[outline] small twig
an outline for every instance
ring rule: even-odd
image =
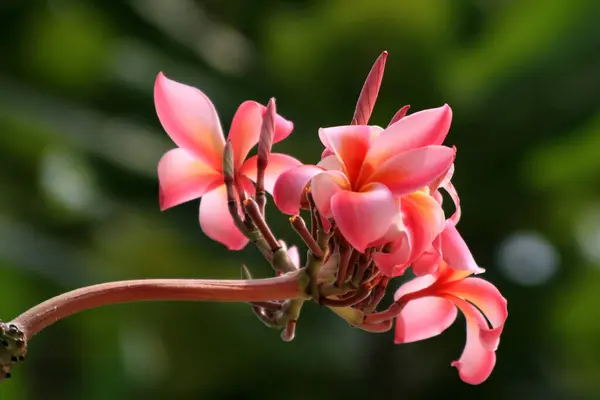
[[[353,306],[361,302],[370,296],[370,292],[369,287],[363,286],[356,290],[353,294],[347,298],[343,299],[334,299],[323,297],[320,300],[321,304],[329,306],[342,307]]]
[[[370,300],[364,308],[365,313],[368,314],[372,313],[377,307],[384,297],[385,296],[387,287],[390,280],[388,277],[383,277],[377,286],[373,290],[373,294]]]
[[[303,219],[298,215],[290,217],[290,223],[294,229],[308,246],[310,250],[316,258],[320,260],[323,259],[324,254],[323,250],[319,247],[318,243],[308,230],[306,225]]]
[[[381,333],[389,331],[393,325],[393,319],[384,320],[379,322],[364,322],[357,327],[365,331],[373,333]]]
[[[371,258],[371,251],[369,248],[365,254],[360,255],[357,266],[356,270],[352,279],[352,283],[354,287],[359,287],[365,277],[365,273],[371,264],[372,263]]]
[[[339,288],[345,282],[349,263],[353,250],[343,239],[340,242],[340,262],[338,271],[336,279],[336,284]]]
[[[259,231],[262,236],[265,240],[270,248],[272,252],[274,252],[281,248],[281,244],[279,242],[275,237],[266,223],[264,219],[256,202],[253,198],[248,198],[243,201],[244,207],[250,218]]]

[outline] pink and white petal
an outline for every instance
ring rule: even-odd
[[[290,258],[294,266],[299,269],[300,267],[300,257],[298,248],[295,246],[291,246],[287,251],[288,255]]]
[[[335,154],[331,153],[331,154],[327,156],[322,158],[317,165],[318,166],[326,170],[330,170],[343,171],[344,167],[342,163],[340,162]],[[327,148],[325,151],[329,151]]]
[[[416,276],[420,276],[437,273],[439,265],[442,260],[441,247],[441,238],[439,234],[433,241],[426,251],[422,254],[416,259],[412,263],[412,270]]]
[[[229,132],[228,138],[231,142],[234,158],[234,166],[236,170],[241,167],[249,152],[258,142],[262,124],[263,116],[263,112],[260,104],[254,101],[244,101],[238,108],[233,118]]]
[[[170,150],[162,156],[158,164],[158,174],[160,195],[159,196],[160,209],[163,211],[169,208],[200,197],[223,183],[223,178],[221,174],[197,158],[187,150],[182,148],[179,148]]]
[[[393,117],[388,125],[388,127],[392,125],[400,120],[405,117],[407,113],[410,108],[410,105],[406,105],[399,109]]]
[[[323,172],[323,169],[313,165],[303,165],[289,170],[281,174],[274,185],[273,194],[274,201],[277,207],[283,212],[289,215],[294,215],[298,214],[303,202],[304,192],[307,185],[313,177]]]
[[[418,191],[410,195],[402,197],[402,211],[405,216],[404,223],[408,230],[410,237],[411,255],[410,259],[413,261],[429,248],[436,237],[441,233],[444,228],[445,220],[444,213],[439,203],[433,197],[422,191]]]
[[[439,335],[452,325],[457,316],[457,310],[455,305],[450,301],[446,299],[438,297],[424,297],[409,301],[398,315],[396,319],[395,333],[394,342],[397,344],[414,342],[430,338]]]
[[[301,166],[303,163],[292,157],[284,154],[276,153],[270,153],[267,167],[265,171],[264,183],[266,191],[272,194],[276,182],[280,175],[294,168]],[[255,155],[245,161],[240,170],[240,174],[246,176],[253,181],[256,181],[257,173],[257,164],[258,156]]]
[[[503,326],[508,316],[507,301],[496,287],[489,282],[479,278],[472,277],[460,280],[444,286],[443,291],[468,301],[473,304],[482,311],[490,322],[493,328],[499,328]]]
[[[372,253],[373,260],[382,273],[389,277],[395,277],[403,275],[406,270],[409,266],[409,262],[411,251],[410,240],[409,235],[403,221],[403,216],[401,212],[397,212],[392,221],[387,233],[375,243],[371,243],[369,247],[378,247],[387,244],[388,252],[378,251]],[[401,204],[400,199],[395,199],[397,210]]]
[[[279,114],[276,114],[275,123],[275,130],[274,132],[273,143],[279,142],[285,139],[290,135],[294,128],[294,124]],[[263,118],[266,111],[266,106],[260,105],[261,109],[263,113]]]
[[[452,269],[465,271],[469,271],[476,274],[484,272],[484,269],[480,268],[475,261],[466,243],[457,230],[453,223],[450,220],[446,222],[444,230],[441,234],[443,259]]]
[[[448,147],[434,145],[407,151],[392,157],[384,163],[363,182],[378,182],[385,185],[396,195],[403,195],[411,193],[426,186],[446,171],[453,162],[455,157],[455,151]]]
[[[238,186],[237,184],[238,189],[240,189],[244,190],[244,198],[247,198],[255,195],[255,184],[247,177],[243,175],[239,175],[241,176],[238,176]]]
[[[461,212],[460,199],[456,190],[454,186],[450,181],[442,187],[448,192],[448,193],[453,201],[455,206],[455,211],[451,217],[449,218],[451,222],[455,225],[459,222],[461,216]]]
[[[331,210],[335,221],[341,233],[354,248],[360,252],[364,252],[367,246],[381,237],[386,233],[397,211],[396,205],[392,194],[385,186],[378,184],[367,186],[363,192],[340,191],[331,198]]]
[[[350,184],[346,176],[341,171],[326,171],[313,177],[311,181],[311,189],[313,198],[317,208],[324,218],[332,218],[331,205],[331,200],[334,195],[344,190],[350,190]]]
[[[188,150],[215,170],[220,171],[222,167],[221,162],[225,142],[220,122],[216,111],[212,103],[205,94],[196,88],[168,79],[162,72],[157,75],[154,90],[154,98],[157,115],[164,129],[177,146]]]
[[[378,166],[382,164],[392,157],[402,152],[409,150],[431,145],[440,145],[447,135],[452,119],[452,111],[447,104],[442,107],[421,111],[402,118],[388,127],[385,131],[381,133],[373,143],[366,159],[365,163],[369,165],[376,170]]]
[[[395,241],[395,249],[389,253],[379,252],[374,252],[372,255],[373,260],[381,272],[386,276],[391,278],[403,275],[407,268],[410,266],[408,262],[410,257],[410,248],[408,235],[405,231],[403,235]]]
[[[424,296],[431,296],[435,294],[435,285],[437,282],[438,278],[435,274],[431,274],[415,278],[401,285],[396,291],[394,295],[394,301],[398,301],[405,296],[407,303],[411,298],[418,298],[420,293]]]
[[[334,152],[343,165],[347,176],[350,182],[354,182],[360,171],[365,155],[366,155],[371,143],[372,127],[365,125],[352,125],[348,126],[343,126],[328,128],[323,128],[319,130],[319,135],[323,143]]]
[[[486,326],[486,322],[482,315],[474,306],[463,300],[456,298],[451,299],[465,316],[467,335],[465,347],[459,359],[450,364],[457,368],[461,379],[466,383],[476,385],[483,383],[490,375],[496,363],[496,356],[495,351],[487,349],[480,340],[481,332],[481,328]]]
[[[221,185],[203,196],[200,204],[199,219],[201,227],[205,234],[212,239],[221,243],[231,250],[240,250],[248,243],[248,239],[241,233],[235,225],[231,216],[228,210],[226,190],[225,185]]]
[[[325,148],[322,153],[321,158],[322,159],[323,159],[329,156],[334,155],[334,152],[329,148]]]

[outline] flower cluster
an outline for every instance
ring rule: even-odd
[[[461,217],[460,200],[452,182],[456,148],[443,145],[451,125],[452,111],[448,105],[407,115],[409,106],[402,107],[385,129],[368,123],[381,81],[387,53],[383,53],[373,67],[361,92],[351,125],[323,128],[317,133],[324,147],[319,163],[306,165],[287,155],[271,153],[271,145],[289,136],[294,125],[276,113],[274,100],[266,107],[251,101],[243,103],[234,116],[226,143],[214,105],[201,91],[159,75],[155,87],[156,110],[164,129],[179,147],[166,153],[159,162],[160,204],[163,210],[201,196],[200,225],[208,236],[234,250],[241,249],[250,241],[254,242],[280,274],[300,268],[295,248],[292,259],[285,251],[285,245],[274,238],[264,219],[264,191],[271,193],[277,208],[291,216],[290,221],[309,249],[305,267],[311,280],[309,294],[315,300],[330,307],[352,324],[369,331],[386,331],[395,321],[395,343],[409,343],[438,335],[453,324],[459,309],[466,318],[467,340],[462,356],[453,363],[463,381],[476,385],[487,379],[495,364],[495,352],[507,315],[506,301],[492,284],[472,275],[482,273],[456,227]],[[391,279],[405,275],[409,267],[415,276],[396,291],[393,304],[381,311],[377,310]],[[293,308],[282,302],[268,305],[254,305],[255,312],[263,322],[277,325],[277,306],[284,310]],[[442,192],[446,192],[454,203],[454,214],[446,216],[442,207]],[[300,216],[302,210],[309,210],[311,217],[310,231]],[[258,155],[246,159],[249,152],[258,142]]]

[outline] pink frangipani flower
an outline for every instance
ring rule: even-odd
[[[292,169],[281,175],[275,186],[274,193],[275,204],[285,213],[294,214],[299,213],[304,189],[310,182],[312,194],[318,209],[325,218],[333,218],[342,235],[356,250],[363,252],[372,243],[383,237],[389,229],[395,216],[399,213],[398,199],[425,187],[444,175],[454,161],[455,149],[441,145],[449,130],[452,114],[450,107],[446,105],[439,108],[422,111],[400,119],[384,130],[376,126],[354,125],[321,129],[319,135],[323,145],[333,154],[325,156],[317,166],[307,165]]]
[[[396,301],[406,304],[396,318],[395,337],[395,344],[414,342],[439,335],[453,323],[457,316],[457,307],[466,318],[467,332],[466,346],[460,358],[451,364],[458,369],[460,378],[465,382],[473,385],[480,384],[488,378],[497,362],[495,354],[507,315],[507,301],[491,283],[479,278],[469,277],[470,271],[460,271],[450,267],[446,262],[442,261],[435,274],[418,277],[401,286],[395,294]]]
[[[160,187],[160,209],[164,210],[188,201],[202,197],[199,213],[200,224],[206,235],[233,250],[242,249],[247,243],[247,239],[236,227],[228,210],[226,192],[222,170],[222,162],[225,140],[217,113],[212,103],[205,94],[195,88],[169,79],[160,73],[155,82],[154,97],[157,114],[164,129],[178,147],[167,152],[161,159],[158,165],[158,175]],[[233,149],[236,186],[249,194],[254,194],[254,186],[251,181],[256,179],[257,169],[257,156],[246,158],[250,150],[257,144],[266,107],[252,101],[246,101],[240,105],[232,121],[228,137]],[[265,189],[272,193],[275,182],[281,173],[302,163],[287,155],[274,153],[269,156],[269,163],[265,173]],[[273,141],[278,142],[287,137],[293,129],[293,124],[277,114]]]

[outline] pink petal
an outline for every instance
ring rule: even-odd
[[[233,118],[229,132],[228,138],[231,142],[234,158],[234,166],[236,169],[240,168],[249,152],[258,142],[262,124],[263,114],[261,109],[261,105],[253,101],[244,101],[238,108]]]
[[[311,186],[312,194],[316,207],[325,218],[332,218],[331,205],[331,200],[334,195],[344,190],[350,190],[350,184],[344,173],[337,171],[327,171],[313,177],[311,181]]]
[[[441,237],[439,234],[432,242],[428,249],[416,259],[412,263],[412,269],[413,273],[417,276],[421,276],[435,273],[438,269],[439,265],[442,260],[441,247]]]
[[[211,190],[223,183],[223,178],[221,174],[213,169],[197,158],[187,150],[180,148],[169,150],[161,159],[158,164],[158,175],[160,187],[160,209],[164,211],[169,208],[200,197]]]
[[[394,295],[394,301],[398,301],[403,297],[412,295],[423,291],[424,293],[427,289],[427,295],[429,296],[435,293],[434,288],[438,277],[435,275],[424,275],[426,276],[417,277],[401,285],[397,290]]]
[[[404,244],[389,254],[381,253],[374,253],[373,257],[375,262],[385,275],[393,277],[401,275],[412,264],[415,275],[422,275],[434,272],[439,261],[439,251],[421,257],[426,250],[432,248],[432,243],[444,227],[444,214],[438,202],[427,193],[419,191],[402,197],[401,207],[406,238]]]
[[[378,168],[367,180],[361,182],[378,182],[385,185],[396,195],[404,195],[413,192],[426,186],[447,170],[454,160],[455,154],[453,149],[443,146],[427,146],[416,149],[407,151],[392,157]]]
[[[396,213],[396,206],[391,192],[384,185],[373,184],[361,192],[342,191],[333,196],[331,200],[331,208],[334,219],[341,233],[352,246],[360,252],[364,252],[368,244],[378,239],[386,233]]]
[[[275,128],[273,140],[273,144],[281,141],[288,137],[291,133],[293,131],[294,125],[292,122],[286,119],[279,114],[276,114],[275,123]],[[263,117],[266,112],[267,108],[261,104],[259,104]]]
[[[239,250],[245,247],[248,240],[236,227],[228,210],[226,191],[225,185],[221,185],[203,196],[200,205],[199,218],[201,227],[205,234],[212,239],[225,245],[231,250]]]
[[[440,145],[447,135],[452,119],[452,112],[448,104],[438,108],[421,111],[407,116],[392,124],[383,132],[378,137],[373,143],[365,162],[375,169],[384,162],[396,155],[405,151],[431,145]]]
[[[453,269],[457,270],[468,271],[475,273],[480,273],[484,272],[484,269],[480,268],[475,261],[467,245],[452,222],[448,220],[441,235],[442,241],[442,252],[444,261]]]
[[[443,231],[445,222],[444,213],[438,202],[431,196],[423,192],[416,192],[402,198],[402,211],[405,216],[404,223],[408,230],[410,239],[411,252],[410,263],[418,257],[431,245],[433,240]]]
[[[334,155],[334,152],[329,148],[325,148],[322,153],[321,158],[323,159],[329,156]]]
[[[405,117],[407,113],[410,108],[410,105],[405,105],[395,114],[388,125],[388,127],[392,125],[400,120]]]
[[[372,255],[373,260],[382,273],[387,276],[392,278],[395,277],[402,276],[409,266],[410,252],[410,247],[408,235],[405,231],[395,242],[394,249],[388,253],[380,252],[374,252]]]
[[[424,297],[418,299],[409,301],[404,307],[397,317],[396,321],[394,342],[397,344],[413,342],[437,336],[450,327],[455,320],[457,315],[457,310],[454,304],[450,301],[446,299],[437,297]]]
[[[295,246],[291,246],[287,251],[290,258],[294,266],[299,269],[300,267],[300,257],[298,248]]]
[[[331,154],[327,156],[322,158],[317,165],[317,166],[322,168],[326,170],[331,170],[342,171],[344,170],[344,166],[342,164],[338,159],[332,152]],[[326,151],[328,151],[327,148]]]
[[[507,301],[495,286],[489,282],[479,278],[472,277],[457,281],[444,287],[444,292],[454,295],[470,302],[480,309],[485,315],[490,322],[493,328],[499,328],[503,326],[508,316]]]
[[[484,347],[482,341],[480,340],[481,330],[486,325],[486,321],[478,310],[474,306],[463,300],[456,298],[452,300],[465,316],[467,329],[467,335],[466,344],[462,354],[458,360],[450,364],[458,369],[461,380],[469,384],[476,385],[483,383],[490,375],[496,363],[496,356],[495,352]]]
[[[198,89],[166,78],[161,72],[157,76],[154,89],[154,100],[158,117],[164,129],[178,147],[187,149],[215,170],[221,171],[221,161],[225,142],[217,113],[211,101]]]
[[[350,182],[354,182],[358,176],[362,163],[371,143],[372,127],[364,125],[352,125],[350,126],[344,126],[329,128],[323,128],[319,130],[319,135],[324,145],[332,150],[343,165],[346,174]]]
[[[310,180],[316,175],[323,172],[323,169],[312,165],[304,165],[291,169],[281,174],[274,185],[273,194],[274,201],[278,208],[283,212],[290,215],[294,215],[298,214],[301,207],[305,189]]]
[[[454,186],[450,181],[442,187],[448,192],[448,193],[453,201],[455,206],[455,211],[451,217],[450,216],[450,220],[455,226],[459,221],[461,216],[461,212],[460,199],[456,190]]]
[[[265,189],[268,193],[273,193],[274,186],[280,175],[287,171],[300,166],[303,163],[292,157],[284,154],[274,153],[270,153],[268,163],[265,173],[264,181]],[[253,181],[256,181],[257,171],[257,162],[258,156],[253,156],[245,161],[240,170],[240,174],[244,175]]]

